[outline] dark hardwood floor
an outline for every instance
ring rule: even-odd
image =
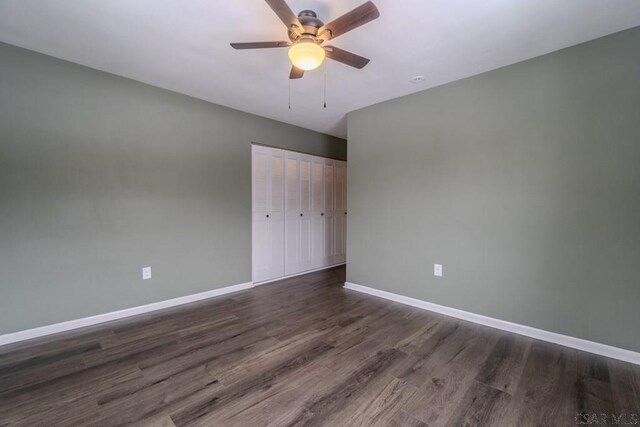
[[[344,269],[340,268],[290,279],[230,295],[75,332],[0,348],[0,425],[50,426],[59,425],[248,426],[327,425],[334,426],[537,425],[616,424],[640,422],[640,367],[454,319],[343,289]]]

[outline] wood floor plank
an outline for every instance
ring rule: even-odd
[[[412,395],[416,392],[416,388],[405,381],[396,378],[389,374],[378,378],[368,385],[367,390],[369,392],[363,394],[353,406],[355,408],[346,414],[347,419],[342,420],[344,426],[356,426],[360,427],[375,426],[386,426],[392,423],[404,405]]]
[[[101,350],[101,346],[97,343],[90,344],[68,349],[63,351],[40,355],[40,354],[18,361],[12,363],[8,363],[0,367],[0,377],[4,379],[12,375],[21,371],[30,371],[41,366],[49,367],[57,362],[71,358],[75,356],[80,356]]]
[[[431,337],[436,333],[441,325],[447,323],[445,316],[435,315],[426,316],[417,330],[410,334],[403,334],[401,338],[394,347],[408,354],[413,354],[417,355],[425,346],[427,342],[430,342]]]
[[[45,403],[41,403],[27,411],[13,412],[2,416],[1,420],[8,425],[33,426],[56,426],[85,425],[98,419],[100,415],[98,406],[94,398],[90,396],[81,398],[69,400],[63,399],[50,400]]]
[[[359,341],[355,344],[347,347],[338,347],[333,349],[330,353],[331,357],[322,362],[323,365],[334,372],[334,375],[342,376],[347,375],[354,370],[367,363],[371,358],[376,357],[378,352],[391,348],[382,344],[374,339],[369,339],[364,341]]]
[[[507,420],[514,425],[560,425],[574,423],[578,410],[576,392],[577,369],[575,356],[575,350],[538,341],[534,341],[518,385],[513,395],[512,402]]]
[[[185,371],[157,382],[150,383],[147,387],[128,393],[115,396],[111,395],[98,400],[101,416],[101,420],[118,425],[130,424],[161,415],[169,415],[166,411],[167,405],[191,395],[201,390],[219,387],[219,382],[210,376],[204,367],[199,367]]]
[[[138,367],[125,361],[107,364],[77,372],[63,377],[55,377],[44,382],[19,388],[0,394],[0,420],[11,413],[20,413],[24,411],[38,410],[38,408],[48,405],[52,402],[60,401],[69,402],[90,395],[94,397],[132,381],[142,379],[142,374]]]
[[[613,395],[610,380],[609,366],[606,360],[593,354],[576,352],[577,374],[577,378],[575,384],[577,412],[581,414],[581,421],[589,421],[589,416],[586,414],[598,414],[597,417],[601,414],[615,414],[615,408],[613,400]]]
[[[225,405],[237,404],[239,400],[244,400],[244,405],[252,405],[257,401],[264,400],[263,393],[272,393],[271,389],[277,381],[290,377],[333,347],[320,342],[301,349],[291,357],[286,359],[274,366],[270,366],[262,371],[259,375],[251,376],[221,389],[220,393],[209,399],[198,402],[172,414],[172,419],[177,426],[205,426],[214,424],[219,412],[223,410]]]
[[[258,376],[267,371],[275,369],[290,360],[319,346],[323,347],[323,353],[331,350],[333,347],[325,343],[321,340],[322,334],[316,331],[308,331],[308,332],[289,339],[285,341],[278,341],[273,345],[251,354],[236,363],[231,365],[225,364],[212,364],[208,366],[209,372],[227,386],[244,381],[249,378]]]
[[[225,425],[233,426],[262,425],[281,426],[290,424],[304,406],[306,401],[313,401],[336,386],[340,380],[329,370],[318,365],[315,369],[306,369],[298,372],[288,381],[279,382],[269,389],[269,393],[262,393],[248,405],[246,401],[240,401],[223,409],[216,418],[216,422]]]
[[[476,381],[469,387],[462,400],[454,410],[451,419],[450,417],[447,425],[452,427],[461,426],[486,426],[501,425],[507,413],[511,397],[510,395],[500,390]]]
[[[423,422],[418,420],[414,418],[403,410],[396,413],[389,421],[388,427],[428,427],[428,425]]]
[[[34,357],[44,357],[53,353],[58,353],[62,351],[67,351],[96,344],[100,344],[101,340],[113,335],[111,328],[105,324],[104,325],[83,328],[81,332],[74,330],[65,332],[0,346],[0,367]]]
[[[170,417],[171,416],[164,416],[154,417],[146,419],[136,423],[131,424],[132,427],[176,427]]]
[[[0,396],[27,387],[33,386],[50,381],[53,379],[60,378],[82,371],[86,368],[82,355],[76,354],[67,358],[57,360],[54,362],[34,367],[27,368],[9,373],[0,377]]]
[[[442,425],[451,417],[455,409],[464,396],[467,389],[472,385],[480,367],[486,359],[498,340],[499,332],[488,328],[481,327],[462,321],[454,332],[446,336],[438,337],[442,343],[426,353],[426,357],[420,360],[418,366],[400,373],[400,378],[411,378],[417,375],[420,379],[427,378],[403,409],[417,419],[429,425],[437,424]]]
[[[616,360],[610,359],[606,361],[608,362],[610,373],[610,380],[612,387],[612,396],[616,414],[627,414],[640,413],[640,372],[640,366],[634,365]],[[638,417],[640,423],[640,415]]]
[[[247,354],[251,355],[259,348],[269,348],[279,342],[260,329],[251,329],[224,339],[216,340],[212,342],[205,342],[195,345],[181,340],[177,341],[175,347],[171,351],[149,357],[137,363],[147,378],[157,381],[198,366],[210,366],[215,363],[221,363],[225,360],[237,360]]]
[[[525,425],[570,425],[605,414],[609,421],[631,422],[640,411],[640,367],[454,319],[344,289],[344,267],[288,279],[225,296],[0,348],[0,426],[47,426],[58,425],[107,426],[123,425],[173,427],[192,426],[264,426],[315,425],[342,426]]]
[[[530,338],[513,334],[503,334],[499,339],[494,349],[479,371],[476,380],[480,382],[507,393],[512,393],[518,383],[533,340]]]
[[[348,408],[356,402],[358,397],[365,393],[367,386],[378,377],[387,374],[390,368],[406,357],[400,351],[391,348],[384,351],[379,352],[364,366],[352,373],[333,389],[315,400],[307,403],[302,411],[290,424],[291,426],[302,425],[312,426],[317,425],[340,425],[340,420],[346,420],[350,413]]]
[[[409,382],[418,387],[435,378],[439,380],[439,371],[453,367],[452,362],[459,355],[468,350],[470,344],[477,340],[474,327],[460,322],[445,323],[435,331],[431,337],[409,354],[408,358],[393,372],[397,377]],[[475,347],[479,347],[476,342]]]

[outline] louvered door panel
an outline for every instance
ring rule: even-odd
[[[253,212],[267,212],[269,209],[269,195],[270,191],[269,187],[270,181],[270,167],[271,157],[270,153],[263,150],[259,150],[253,149],[252,172],[252,185],[253,207]]]
[[[285,275],[295,274],[306,270],[306,261],[309,251],[304,244],[303,238],[309,234],[309,225],[304,216],[303,196],[308,207],[310,200],[310,168],[308,162],[303,162],[303,154],[292,152],[285,152],[285,172],[286,176],[285,195],[286,202],[285,225]],[[307,189],[303,190],[305,184]]]
[[[253,203],[252,226],[252,281],[259,282],[284,276],[284,253],[283,229],[284,225],[283,204],[284,190],[283,186],[284,166],[283,154],[282,150],[256,146],[252,147],[252,197]]]
[[[335,161],[335,192],[334,235],[333,258],[333,264],[344,263],[346,260],[346,238],[347,216],[347,197],[346,199],[347,184],[346,179],[347,175],[346,162]]]
[[[324,166],[324,209],[327,211],[332,211],[335,209],[334,192],[334,186],[335,174],[334,161],[326,158]]]
[[[329,260],[325,259],[324,250],[325,238],[324,234],[326,215],[324,211],[324,159],[319,157],[313,157],[312,162],[312,169],[311,173],[312,177],[311,216],[311,268],[315,269],[327,265]]]

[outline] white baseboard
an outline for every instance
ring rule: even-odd
[[[345,288],[430,311],[495,328],[568,347],[640,365],[640,353],[607,345],[518,324],[432,303],[421,300],[351,283],[345,282]]]
[[[254,286],[251,282],[235,285],[171,299],[116,311],[83,318],[63,322],[11,333],[0,335],[0,346],[21,341],[58,333],[115,320],[159,310],[227,294],[251,288]]]
[[[273,279],[268,280],[259,282],[253,282],[253,286],[259,286],[279,281],[285,279],[299,276],[323,270],[330,269],[336,267],[345,265],[347,263],[339,263],[314,269],[308,270],[302,272],[284,276]]]

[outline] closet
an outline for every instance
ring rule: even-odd
[[[253,250],[253,282],[260,282],[344,263],[346,258],[346,162],[254,144],[252,148]]]

